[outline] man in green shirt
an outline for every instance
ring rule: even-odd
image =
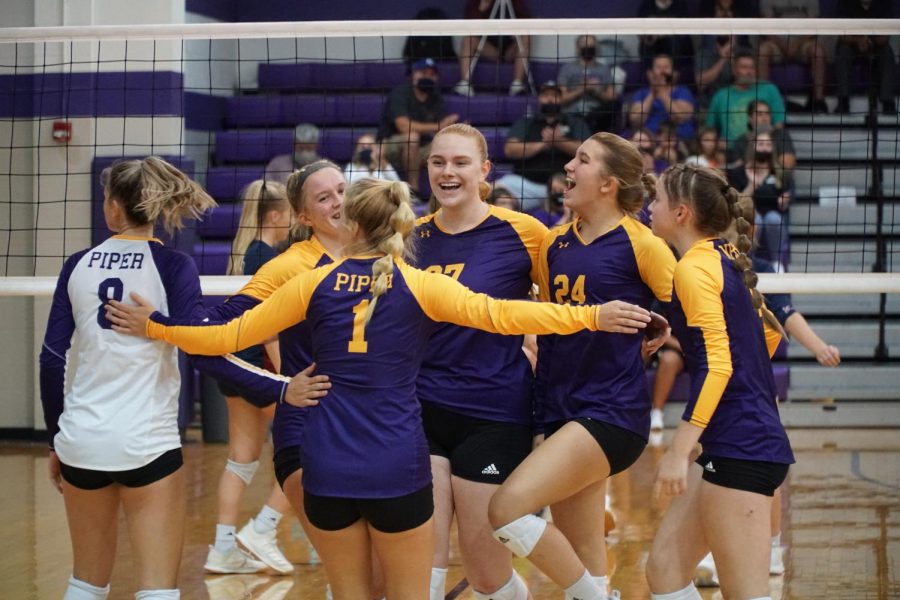
[[[766,81],[756,81],[756,62],[752,52],[745,50],[736,52],[731,69],[734,75],[734,83],[728,87],[722,88],[713,96],[707,114],[706,124],[716,129],[722,139],[725,139],[729,148],[733,145],[735,141],[746,133],[748,128],[748,117],[747,108],[750,103],[757,100],[763,101],[770,107],[773,128],[783,127],[785,116],[785,107],[783,98],[776,85]]]

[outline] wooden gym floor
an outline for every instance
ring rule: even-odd
[[[786,575],[772,578],[773,599],[900,599],[900,435],[897,430],[790,430],[798,462],[790,472],[785,494],[784,533]],[[0,443],[0,531],[7,550],[0,552],[0,599],[59,599],[62,595],[71,569],[71,553],[62,500],[46,479],[46,451],[39,445]],[[279,539],[297,571],[292,577],[244,576],[204,576],[202,569],[208,545],[214,537],[216,488],[226,455],[226,446],[195,442],[184,445],[188,479],[188,528],[179,585],[185,600],[212,598],[218,600],[297,598],[323,600],[325,596],[325,573],[295,519],[287,517],[279,528]],[[610,489],[618,526],[609,536],[612,583],[626,599],[649,597],[642,567],[663,508],[650,498],[656,462],[662,454],[663,445],[649,448],[631,469],[613,478]],[[128,541],[121,539],[110,599],[132,599],[134,593]],[[253,515],[265,498],[272,478],[268,452],[258,475],[244,499],[241,525]],[[515,562],[536,600],[562,597],[562,592],[522,559]],[[462,600],[471,598],[454,550],[448,577],[448,596]],[[717,590],[702,590],[704,599],[721,598]]]

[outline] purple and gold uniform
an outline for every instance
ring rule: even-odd
[[[425,487],[431,480],[429,452],[422,428],[416,385],[419,367],[435,323],[444,321],[510,335],[554,332],[569,333],[597,326],[598,307],[564,307],[545,303],[495,300],[483,294],[475,294],[451,278],[421,271],[400,262],[396,264],[389,289],[379,300],[370,324],[364,327],[364,317],[371,298],[372,266],[377,257],[347,258],[299,276],[279,288],[267,301],[225,325],[194,327],[167,327],[151,320],[146,331],[151,338],[165,340],[201,354],[219,354],[252,345],[299,322],[307,321],[318,370],[329,375],[332,388],[319,405],[310,409],[301,445],[304,465],[303,486],[314,495],[355,498],[390,498],[409,494]]]
[[[417,383],[418,398],[465,415],[487,420],[531,425],[533,376],[530,364],[522,350],[522,338],[518,336],[503,336],[445,323],[437,327],[427,347]],[[528,299],[533,282],[537,283],[537,262],[540,245],[548,230],[529,215],[490,205],[484,220],[472,229],[454,234],[443,231],[432,214],[422,218],[417,222],[415,266],[427,271],[446,274],[472,290],[503,299]]]
[[[569,336],[548,336],[540,338],[536,390],[542,423],[549,424],[585,417],[611,424],[630,431],[646,440],[649,435],[650,400],[640,349],[643,335],[601,332],[580,332]],[[675,259],[667,245],[636,219],[626,215],[609,231],[586,244],[577,230],[578,221],[552,229],[541,247],[540,278],[541,299],[561,304],[599,304],[612,300],[621,300],[649,309],[654,297],[663,302],[670,301]]]
[[[676,266],[670,319],[673,330],[683,348],[687,369],[691,377],[691,393],[682,419],[704,429],[699,439],[705,454],[726,458],[792,464],[794,459],[787,436],[780,422],[775,399],[776,390],[769,356],[777,344],[776,336],[767,336],[734,260],[739,252],[730,243],[717,239],[705,239],[693,244]]]

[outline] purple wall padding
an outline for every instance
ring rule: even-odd
[[[227,98],[222,96],[215,96],[196,92],[186,91],[184,95],[184,106],[185,128],[193,130],[214,131],[222,129],[224,125],[227,108]]]
[[[110,116],[139,116],[162,115],[179,116],[184,113],[183,92],[183,77],[181,73],[169,71],[129,71],[125,72],[106,72],[4,75],[0,76],[0,118],[77,117]]]

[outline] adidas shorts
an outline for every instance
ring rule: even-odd
[[[515,468],[522,462],[532,449],[533,435],[531,427],[519,424],[485,420],[461,414],[428,402],[422,402],[422,420],[431,455],[441,456],[450,460],[452,474],[466,480],[501,485]]]
[[[275,475],[280,487],[284,490],[284,484],[287,478],[302,468],[301,461],[301,453],[299,444],[280,449],[275,452],[273,459]]]
[[[703,479],[708,482],[723,487],[756,493],[772,497],[775,490],[784,482],[790,465],[785,464],[761,461],[716,457],[702,452],[695,462],[703,468]]]
[[[168,451],[146,465],[135,469],[120,471],[100,471],[69,466],[65,464],[60,465],[62,478],[72,486],[86,490],[95,490],[103,488],[115,483],[131,488],[142,487],[156,482],[177,471],[183,464],[182,451],[180,447]]]
[[[360,519],[364,519],[377,530],[384,533],[396,533],[411,530],[423,524],[432,517],[434,511],[432,483],[419,490],[403,496],[380,499],[361,499],[321,496],[304,491],[304,509],[310,523],[318,529],[329,531],[335,531],[347,528]]]
[[[587,417],[578,417],[570,420],[578,423],[586,429],[596,441],[603,451],[610,466],[610,475],[614,475],[625,470],[639,458],[647,444],[647,440],[632,431],[598,420]],[[546,437],[549,437],[570,421],[558,421],[545,425]]]

